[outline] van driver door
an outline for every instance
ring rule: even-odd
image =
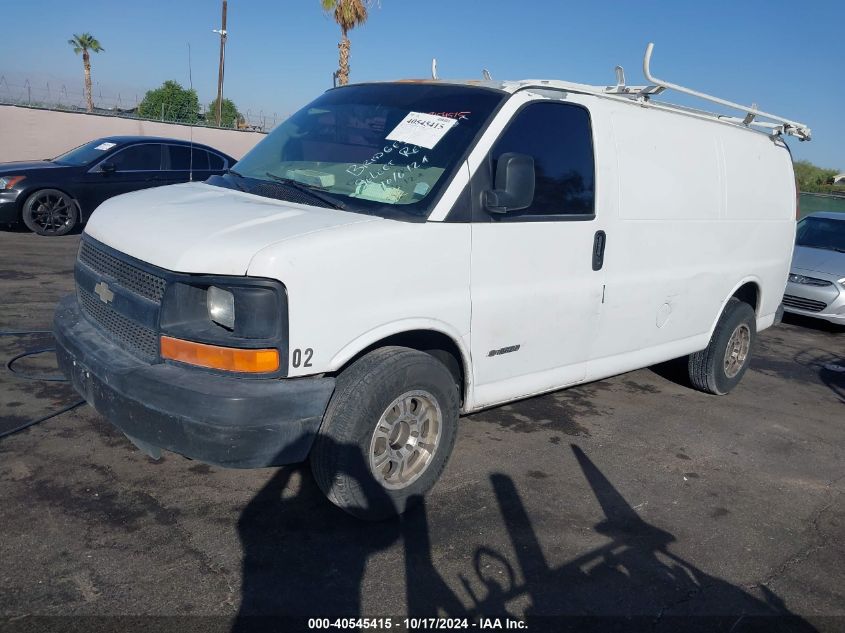
[[[523,100],[479,164],[472,179],[473,214],[471,269],[471,346],[475,376],[475,406],[485,406],[569,385],[584,380],[602,300],[604,274],[603,259],[607,236],[600,215],[596,214],[595,167],[590,113],[584,106],[561,99],[531,99],[518,93],[510,101]],[[528,207],[502,212],[502,208],[491,208],[491,202],[508,200],[508,196],[488,197],[486,190],[512,188],[519,174],[499,164],[515,157],[525,165],[524,156],[533,158],[534,192]]]

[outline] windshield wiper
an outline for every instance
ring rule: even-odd
[[[807,247],[822,250],[826,250],[838,252],[845,253],[845,248],[842,248],[834,246],[823,246],[798,243],[797,242],[796,246]]]
[[[342,202],[331,196],[299,182],[295,180],[279,176],[268,171],[266,175],[274,180],[311,196],[322,201],[327,204],[332,208],[342,210],[346,209],[346,205]]]
[[[234,170],[229,167],[226,171],[226,175],[232,175],[240,179],[245,179],[246,177]],[[241,184],[236,181],[235,182],[238,189],[243,192],[249,192],[248,189]]]

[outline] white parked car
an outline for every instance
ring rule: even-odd
[[[258,467],[310,460],[317,482],[333,503],[362,518],[379,518],[399,511],[434,485],[451,453],[462,414],[688,355],[691,383],[707,393],[726,394],[745,373],[756,333],[772,325],[782,299],[795,235],[796,196],[791,158],[781,134],[810,135],[806,126],[754,111],[743,121],[651,101],[664,85],[600,87],[551,81],[455,82],[434,80],[354,85],[330,90],[292,116],[243,158],[227,176],[119,196],[103,204],[86,226],[76,267],[77,294],[59,304],[54,325],[60,365],[86,400],[151,455],[166,449],[224,467]],[[747,123],[753,117],[770,121],[763,133]]]

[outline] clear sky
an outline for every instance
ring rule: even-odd
[[[519,2],[464,0],[381,0],[365,26],[352,31],[351,79],[357,81],[429,76],[431,57],[437,57],[440,77],[479,78],[484,67],[497,79],[554,78],[586,83],[613,83],[613,66],[623,64],[630,84],[642,83],[642,55],[647,41],[656,42],[652,70],[658,77],[743,103],[756,102],[761,108],[811,125],[815,139],[809,143],[790,142],[796,157],[845,171],[845,20],[841,3],[830,0],[788,1],[607,1],[523,0]],[[210,30],[220,26],[220,0],[148,0],[139,3],[110,0],[0,0],[4,27],[0,43],[0,75],[14,87],[28,78],[35,88],[50,82],[53,92],[65,83],[69,91],[81,93],[82,65],[65,41],[75,32],[89,31],[100,40],[106,51],[93,57],[95,92],[112,97],[120,92],[124,102],[169,78],[188,84],[187,42],[191,44],[194,87],[206,105],[216,94],[218,39]],[[319,0],[230,0],[225,94],[251,115],[283,116],[294,111],[331,85],[331,73],[337,68],[338,27],[320,11]]]

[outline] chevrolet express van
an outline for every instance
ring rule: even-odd
[[[59,365],[83,397],[141,448],[155,457],[163,448],[210,464],[248,469],[310,460],[316,481],[332,502],[356,516],[373,519],[400,512],[434,485],[452,451],[462,414],[686,356],[691,383],[702,392],[728,394],[747,369],[756,334],[775,322],[786,283],[795,234],[796,198],[792,161],[783,134],[810,137],[807,127],[748,108],[745,118],[723,117],[652,100],[665,85],[602,87],[550,81],[424,81],[349,85],[327,91],[280,125],[222,177],[122,195],[103,204],[86,224],[75,268],[76,293],[59,303],[54,324]]]

